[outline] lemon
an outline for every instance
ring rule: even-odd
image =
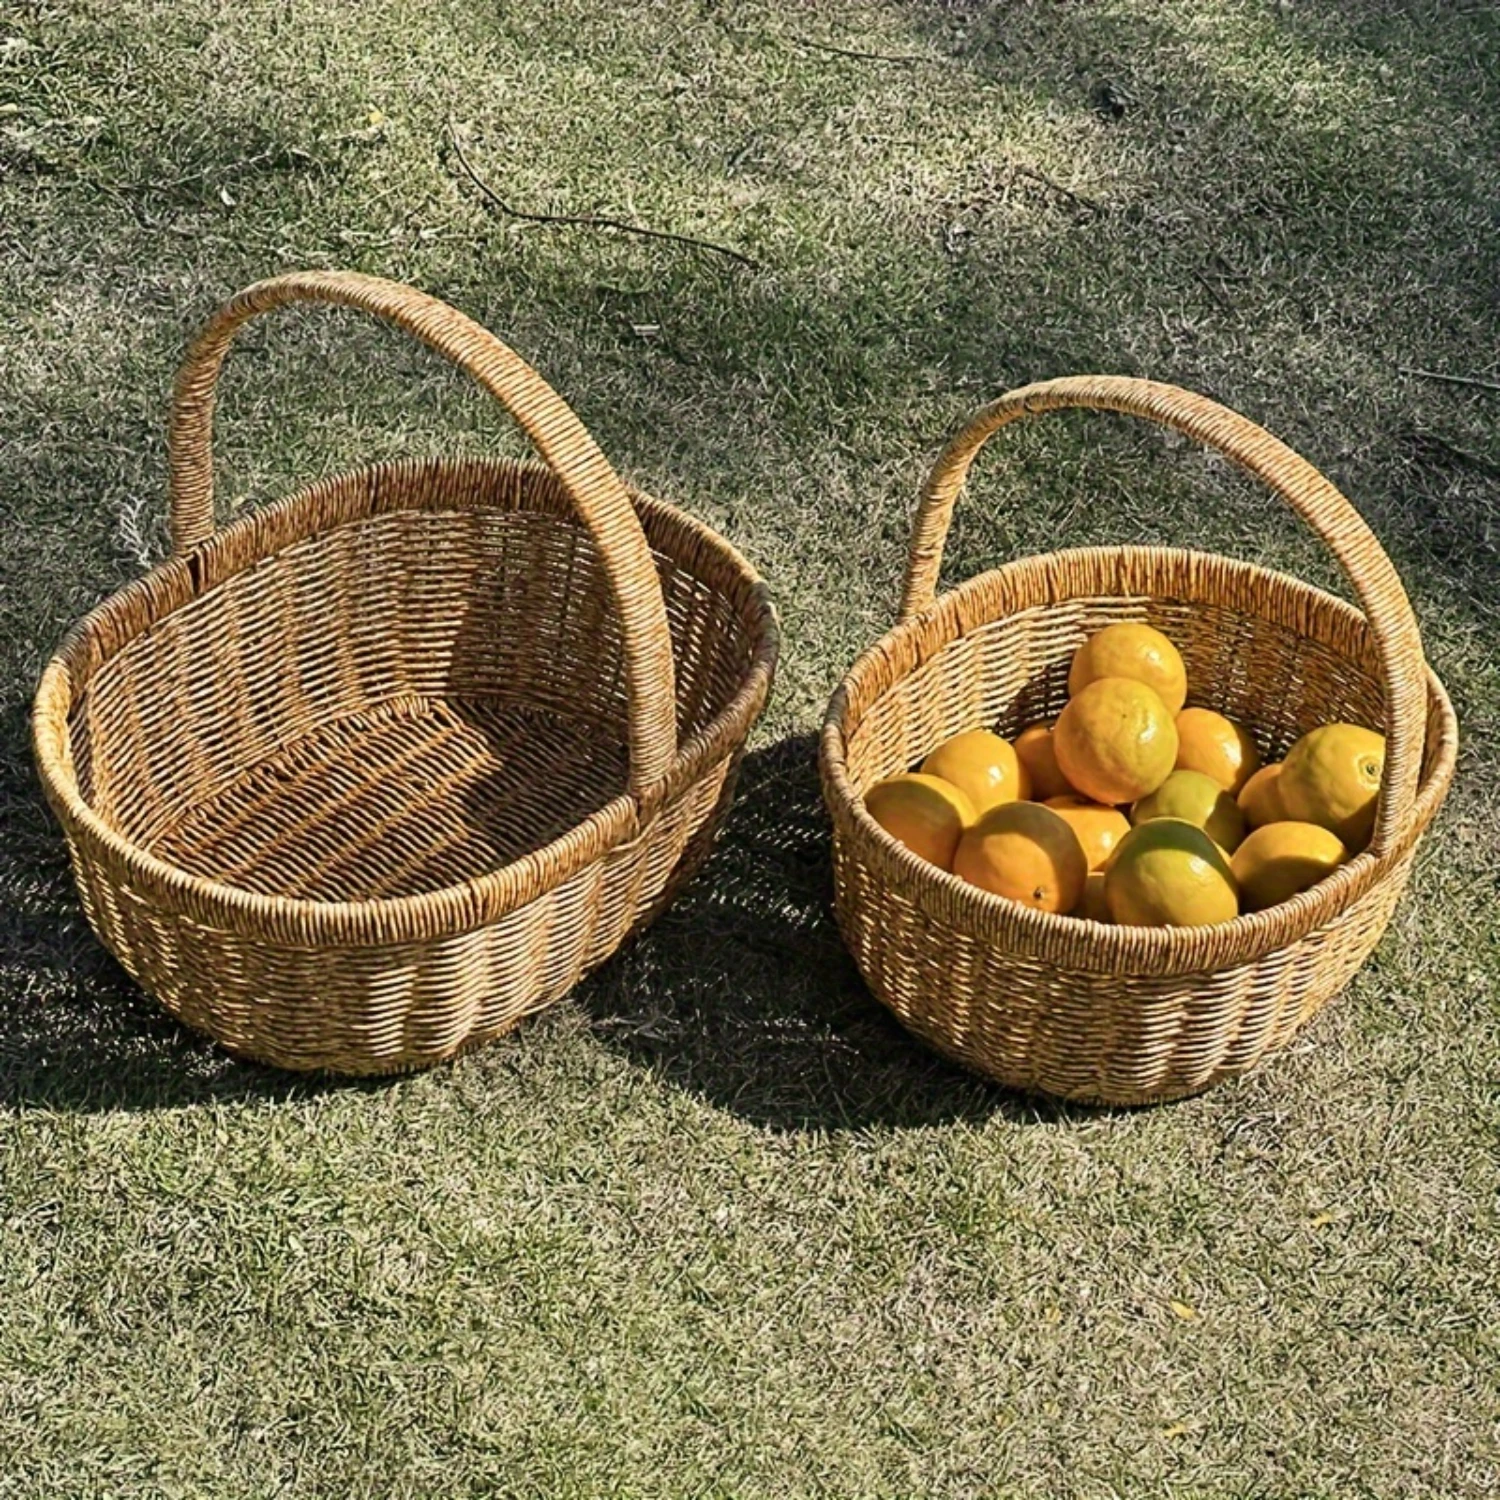
[[[1194,770],[1174,770],[1156,791],[1138,801],[1131,810],[1131,821],[1137,825],[1160,817],[1179,818],[1203,829],[1221,850],[1232,854],[1245,835],[1245,816],[1232,796],[1218,783],[1205,774]]]
[[[1071,698],[1059,717],[1052,735],[1058,763],[1067,780],[1086,798],[1108,805],[1129,804],[1157,789],[1173,769],[1178,746],[1173,717],[1156,691],[1135,679],[1106,677],[1087,684]]]
[[[1071,828],[1058,813],[1041,804],[1017,801],[994,807],[963,833],[953,857],[953,873],[983,889],[1047,912],[1070,913],[1082,897],[1088,872],[1083,850]]]
[[[1237,800],[1248,827],[1255,828],[1284,819],[1286,814],[1281,802],[1279,784],[1282,762],[1275,762],[1263,766],[1251,776],[1239,792]]]
[[[1158,818],[1136,825],[1118,847],[1105,872],[1105,898],[1116,923],[1147,926],[1198,926],[1230,921],[1238,914],[1237,888],[1231,869],[1222,852],[1200,827],[1179,819]]]
[[[1071,794],[1073,790],[1057,763],[1052,733],[1055,721],[1049,720],[1030,725],[1015,738],[1014,745],[1017,755],[1029,775],[1032,798],[1045,802],[1054,797]]]
[[[1030,797],[1030,779],[1013,746],[1000,736],[983,728],[961,733],[949,739],[928,755],[920,767],[923,774],[940,777],[960,789],[969,799],[977,813],[982,814],[997,805]]]
[[[968,797],[959,789],[937,777],[916,773],[893,776],[874,785],[865,795],[865,808],[879,825],[912,852],[945,870],[951,869],[954,852],[964,828],[975,820],[975,811]]]
[[[1277,785],[1287,819],[1313,823],[1334,833],[1351,853],[1364,848],[1372,833],[1385,756],[1384,736],[1354,724],[1334,723],[1315,728],[1296,742],[1287,754]]]
[[[1143,623],[1131,622],[1108,626],[1091,636],[1076,652],[1070,667],[1068,685],[1069,695],[1075,695],[1088,684],[1103,678],[1122,677],[1141,682],[1153,689],[1174,716],[1182,709],[1186,694],[1186,672],[1182,658],[1173,643],[1162,633]]]
[[[1120,810],[1070,795],[1047,799],[1044,805],[1057,812],[1073,830],[1084,851],[1089,871],[1101,870],[1120,840],[1129,831],[1130,823]]]
[[[1299,821],[1279,821],[1262,826],[1247,837],[1233,856],[1231,867],[1239,885],[1245,909],[1257,911],[1282,902],[1324,878],[1346,858],[1346,849],[1335,835],[1318,825]]]
[[[1259,751],[1248,731],[1223,715],[1205,707],[1184,708],[1175,720],[1180,743],[1175,765],[1179,768],[1195,770],[1208,775],[1231,794],[1237,794],[1260,765]]]

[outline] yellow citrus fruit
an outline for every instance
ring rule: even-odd
[[[1278,786],[1286,819],[1314,823],[1334,833],[1351,853],[1364,849],[1373,829],[1377,798],[1384,766],[1385,742],[1383,735],[1357,725],[1336,723],[1314,729],[1296,742],[1286,756]]]
[[[1208,775],[1231,794],[1237,794],[1260,765],[1260,756],[1253,740],[1246,730],[1223,715],[1204,707],[1183,708],[1176,720],[1179,742],[1176,764],[1178,768],[1195,770]]]
[[[1346,858],[1346,849],[1334,834],[1315,824],[1298,821],[1277,821],[1252,831],[1235,853],[1230,866],[1239,885],[1244,908],[1255,912],[1280,903],[1323,879]]]
[[[1136,825],[1120,844],[1105,873],[1105,895],[1112,916],[1117,923],[1148,926],[1197,926],[1229,921],[1239,914],[1236,884],[1226,857],[1201,828],[1177,818],[1158,818]]]
[[[1193,770],[1174,770],[1156,791],[1139,800],[1131,810],[1131,823],[1140,824],[1160,817],[1179,818],[1203,829],[1222,850],[1232,854],[1245,836],[1245,817],[1232,796],[1215,780],[1201,772]]]
[[[1286,814],[1281,802],[1279,784],[1282,762],[1275,762],[1263,766],[1252,775],[1239,792],[1237,800],[1248,826],[1253,829],[1285,819]]]
[[[1071,912],[1082,896],[1088,871],[1084,853],[1072,829],[1057,812],[1039,803],[1017,801],[994,807],[963,833],[954,855],[953,873],[977,886],[1041,910],[1058,913]]]
[[[944,779],[964,792],[979,814],[1004,803],[1030,797],[1029,775],[1010,742],[987,730],[977,729],[958,734],[946,741],[926,757],[921,766],[921,773]]]
[[[1029,774],[1032,798],[1045,802],[1051,798],[1072,793],[1073,789],[1057,764],[1052,732],[1055,721],[1049,720],[1028,726],[1015,740],[1014,747],[1018,757]]]
[[[1090,873],[1102,869],[1118,843],[1130,829],[1129,820],[1118,809],[1089,801],[1072,795],[1047,798],[1044,805],[1056,811],[1073,830],[1083,849]]]
[[[865,807],[877,823],[912,852],[945,870],[951,869],[954,853],[964,828],[975,820],[976,813],[968,797],[959,789],[939,778],[918,773],[897,775],[873,785],[865,796]]]
[[[1105,894],[1105,877],[1103,871],[1094,871],[1089,874],[1086,881],[1083,896],[1072,914],[1080,918],[1105,923],[1112,921]]]
[[[1158,788],[1173,768],[1177,751],[1177,736],[1171,712],[1153,689],[1134,679],[1107,677],[1088,683],[1072,697],[1060,715],[1052,735],[1059,767],[1077,792],[1094,801],[1112,805],[1132,803]]]
[[[1121,623],[1106,627],[1091,637],[1078,649],[1071,664],[1068,680],[1069,695],[1075,695],[1089,683],[1105,678],[1125,678],[1144,683],[1155,691],[1173,716],[1182,709],[1186,696],[1186,673],[1182,659],[1173,643],[1162,633],[1143,623]]]

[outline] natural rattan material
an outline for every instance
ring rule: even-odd
[[[262,282],[230,302],[192,349],[180,379],[172,427],[174,557],[109,600],[72,631],[41,679],[32,726],[43,783],[67,837],[87,915],[106,946],[169,1010],[235,1052],[290,1068],[365,1073],[418,1068],[497,1035],[564,992],[661,907],[706,854],[774,668],[777,629],[764,586],[732,546],[676,509],[623,487],[568,407],[527,366],[483,329],[436,300],[395,284],[339,272]],[[252,314],[304,300],[370,309],[409,330],[469,371],[510,408],[548,462],[438,458],[381,465],[318,483],[214,532],[209,447],[214,381],[233,330]]]
[[[911,1030],[953,1058],[1014,1087],[1092,1102],[1139,1104],[1188,1094],[1249,1068],[1285,1042],[1349,978],[1379,939],[1407,877],[1414,846],[1445,796],[1456,758],[1457,728],[1443,687],[1425,666],[1411,610],[1389,561],[1348,502],[1316,471],[1256,425],[1195,394],[1138,380],[1082,376],[1018,390],[986,408],[952,440],[929,480],[916,527],[901,624],[861,656],[829,706],[820,750],[825,795],[834,823],[836,906],[843,935],[873,990]],[[1380,818],[1371,847],[1292,902],[1218,926],[1189,929],[1116,927],[1032,910],[975,888],[909,854],[865,813],[862,794],[877,780],[908,768],[945,737],[981,725],[1008,735],[1062,708],[1071,655],[1090,633],[1119,620],[1148,620],[1177,643],[1185,658],[1192,698],[1248,725],[1267,758],[1279,757],[1307,729],[1335,719],[1385,725],[1388,747]],[[1180,429],[1216,447],[1263,479],[1327,541],[1350,574],[1365,614],[1296,579],[1226,558],[1165,548],[1096,548],[1031,557],[979,576],[939,599],[934,594],[951,509],[977,450],[996,429],[1027,414],[1069,407],[1122,411]]]

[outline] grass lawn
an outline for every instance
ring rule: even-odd
[[[1411,371],[1500,379],[1500,11],[1438,0],[889,0],[867,5],[553,0],[11,0],[0,20],[0,1496],[1003,1496],[1482,1497],[1500,1489],[1500,849],[1500,393]],[[89,936],[31,767],[25,715],[39,668],[67,625],[164,551],[164,400],[183,340],[220,299],[254,278],[299,266],[350,266],[415,282],[487,322],[565,391],[624,473],[726,531],[774,583],[786,632],[782,671],[719,854],[662,922],[552,1013],[450,1069],[373,1087],[306,1082],[228,1061],[137,992]],[[1370,520],[1404,577],[1465,735],[1457,782],[1386,941],[1339,1002],[1266,1071],[1181,1105],[1130,1114],[1059,1110],[989,1089],[911,1043],[864,991],[830,921],[827,837],[810,736],[852,655],[892,622],[914,495],[942,437],[983,398],[1029,379],[1095,369],[1151,375],[1206,391],[1263,422],[1326,469]],[[1202,544],[1329,582],[1325,561],[1264,494],[1189,446],[1109,417],[1074,415],[1005,435],[983,459],[949,551],[952,578],[1058,543],[1131,540]],[[238,505],[378,455],[520,448],[504,419],[434,357],[356,315],[295,314],[259,326],[230,358],[221,424],[221,490]],[[533,213],[608,215],[728,245],[757,263],[609,230],[528,223],[493,210],[461,171],[449,134],[503,198]]]

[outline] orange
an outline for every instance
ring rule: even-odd
[[[1203,829],[1220,849],[1231,854],[1245,836],[1244,815],[1236,802],[1220,784],[1201,772],[1193,770],[1174,770],[1157,790],[1137,802],[1131,810],[1131,823],[1138,824],[1162,817],[1180,818]]]
[[[1055,719],[1030,725],[1016,738],[1014,745],[1018,758],[1029,773],[1033,798],[1044,802],[1054,797],[1071,794],[1073,790],[1057,763],[1052,733]]]
[[[865,795],[865,807],[878,824],[912,852],[945,870],[951,869],[954,852],[964,828],[977,816],[971,802],[962,791],[941,779],[918,773],[897,775],[877,783]]]
[[[1182,659],[1173,643],[1159,631],[1142,623],[1121,623],[1106,627],[1091,637],[1075,652],[1068,678],[1068,693],[1075,695],[1088,684],[1103,678],[1122,677],[1143,683],[1155,690],[1173,716],[1181,710],[1186,697],[1186,673]]]
[[[1133,678],[1105,677],[1087,684],[1071,698],[1058,719],[1052,735],[1059,767],[1076,790],[1093,801],[1114,805],[1131,803],[1157,789],[1173,768],[1177,752],[1177,736],[1171,713],[1154,690]]]
[[[1315,728],[1296,742],[1286,756],[1278,785],[1286,818],[1314,823],[1333,832],[1351,853],[1364,849],[1373,829],[1377,799],[1384,765],[1385,737],[1355,724],[1335,723]]]
[[[953,858],[953,873],[975,885],[1037,909],[1057,913],[1071,912],[1082,896],[1088,871],[1085,856],[1074,832],[1058,813],[1039,803],[1017,801],[994,807],[963,833]]]
[[[1211,777],[1232,795],[1236,795],[1259,767],[1260,756],[1253,740],[1245,729],[1219,713],[1205,708],[1193,707],[1182,710],[1175,721],[1180,743],[1175,766],[1201,772]]]
[[[1095,921],[1108,924],[1112,921],[1105,893],[1105,877],[1102,871],[1090,872],[1087,878],[1082,898],[1072,914],[1082,919]]]
[[[927,756],[920,767],[923,774],[940,777],[961,790],[969,799],[978,815],[995,806],[1030,797],[1029,775],[1009,742],[988,730],[976,729],[952,737]]]
[[[1280,821],[1265,825],[1250,834],[1235,853],[1231,864],[1246,910],[1257,911],[1280,903],[1321,880],[1346,858],[1346,849],[1335,835],[1318,825],[1297,821]]]
[[[1282,762],[1275,762],[1263,766],[1250,777],[1238,794],[1238,804],[1250,829],[1285,819],[1286,815],[1281,803],[1279,784]]]
[[[1229,921],[1238,915],[1237,888],[1228,860],[1201,828],[1177,818],[1158,818],[1136,825],[1120,844],[1105,873],[1105,894],[1111,915],[1117,923],[1148,926],[1197,926]]]
[[[1073,830],[1083,849],[1090,873],[1102,869],[1118,842],[1129,831],[1130,822],[1118,809],[1091,802],[1073,795],[1048,798],[1044,805],[1056,811]]]

